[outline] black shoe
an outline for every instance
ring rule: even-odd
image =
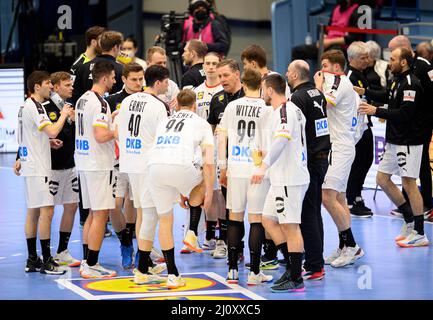
[[[277,285],[272,286],[270,290],[275,293],[297,292],[303,292],[305,291],[305,287],[304,283],[301,277],[301,280],[296,282],[291,280],[286,281]]]
[[[370,208],[366,207],[363,200],[359,200],[361,201],[354,201],[353,204],[350,208],[350,212],[352,216],[362,218],[370,218],[373,214]]]
[[[274,285],[276,286],[281,285],[281,284],[290,280],[290,276],[291,276],[290,270],[286,270],[283,274],[278,280],[274,281]]]
[[[34,272],[39,272],[41,268],[42,264],[42,260],[38,257],[34,260],[30,258],[28,258],[26,263],[25,272],[29,273]]]
[[[47,262],[43,262],[40,271],[40,273],[44,274],[55,275],[62,275],[66,273],[66,270],[64,269],[60,269],[58,264],[54,261],[53,257],[50,257]]]

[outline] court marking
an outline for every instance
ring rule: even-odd
[[[130,293],[99,295],[95,295],[74,284],[72,281],[89,281],[89,279],[76,278],[68,279],[56,279],[55,281],[60,285],[72,291],[82,297],[88,300],[124,299],[131,298],[144,298],[153,297],[197,295],[201,296],[209,294],[215,295],[217,294],[240,293],[253,300],[266,300],[266,299],[254,293],[249,290],[238,285],[225,283],[225,278],[213,272],[200,272],[196,273],[186,273],[181,275],[185,277],[189,275],[204,275],[223,284],[231,289],[213,290],[206,290],[184,291],[152,293]],[[130,276],[122,276],[120,277],[110,278],[107,280],[112,280],[126,278],[133,278]],[[94,279],[97,280],[104,281],[99,279]]]

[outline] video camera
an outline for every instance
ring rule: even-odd
[[[165,49],[168,56],[178,56],[181,49],[180,47],[182,40],[184,20],[188,18],[188,13],[180,14],[176,14],[175,11],[172,11],[168,14],[162,16],[161,21],[161,33],[156,42],[155,45],[164,45]]]

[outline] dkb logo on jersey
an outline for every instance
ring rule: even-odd
[[[245,146],[233,146],[232,151],[232,155],[236,157],[244,157],[249,158],[251,154],[250,148]]]
[[[127,138],[126,141],[126,149],[130,149],[135,150],[140,149],[142,148],[142,144],[141,139],[133,138]]]
[[[316,137],[319,137],[329,135],[329,131],[327,118],[323,118],[321,119],[315,120]]]
[[[357,125],[358,121],[356,117],[353,117],[352,120],[352,127],[355,127]]]
[[[172,145],[179,144],[180,142],[180,137],[178,136],[159,136],[157,139],[157,145],[162,145],[160,144],[167,145]]]
[[[18,150],[20,158],[27,157],[28,154],[27,147],[19,147],[19,150]]]
[[[76,148],[77,150],[88,151],[89,149],[89,142],[86,140],[84,140],[76,139]]]

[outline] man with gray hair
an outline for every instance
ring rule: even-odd
[[[383,60],[381,57],[381,48],[377,42],[371,40],[366,42],[366,45],[369,51],[369,63],[364,73],[369,83],[369,87],[374,90],[384,90],[390,82],[390,74],[387,61]]]
[[[365,179],[373,161],[373,136],[371,128],[372,124],[369,116],[367,125],[368,127],[364,132],[362,137],[356,145],[356,154],[351,169],[347,186],[346,196],[350,212],[353,217],[370,218],[372,215],[371,209],[365,206],[361,193]],[[347,70],[347,76],[353,85],[363,88],[368,88],[369,84],[363,72],[368,67],[369,59],[369,53],[368,48],[364,42],[357,41],[352,43],[347,50],[349,64]]]
[[[305,271],[303,275],[303,280],[321,280],[324,276],[323,241],[323,223],[321,215],[321,207],[322,197],[321,189],[328,166],[328,157],[330,149],[330,140],[328,128],[325,96],[309,81],[310,75],[309,64],[303,60],[295,60],[288,67],[286,76],[293,93],[290,100],[302,111],[306,119],[307,164],[310,177],[310,183],[303,202],[301,218],[301,230],[304,241],[305,260],[304,267]]]

